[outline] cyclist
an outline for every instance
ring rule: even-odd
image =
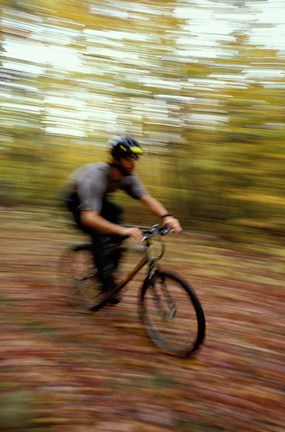
[[[121,241],[121,236],[130,237],[139,242],[142,238],[142,233],[137,227],[123,227],[123,211],[121,207],[109,200],[109,195],[117,190],[123,190],[131,197],[138,200],[154,214],[172,229],[174,233],[179,233],[181,229],[179,221],[156,199],[150,195],[135,173],[136,164],[143,151],[142,147],[133,137],[126,135],[121,135],[113,138],[110,142],[111,161],[107,163],[91,163],[83,166],[73,172],[69,178],[69,191],[66,201],[68,208],[72,213],[77,227],[91,236],[93,247],[93,254],[96,265],[98,278],[103,292],[114,289],[115,285],[114,274],[120,259],[120,254],[112,257],[104,255],[106,244],[111,241],[116,242]],[[119,303],[119,298],[114,297],[112,304]]]

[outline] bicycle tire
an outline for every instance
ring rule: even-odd
[[[206,331],[206,324],[204,312],[198,296],[191,285],[180,277],[172,272],[157,270],[151,279],[143,283],[140,294],[140,317],[143,325],[149,337],[155,345],[165,353],[178,357],[187,358],[192,354],[200,347],[204,340]]]
[[[106,303],[96,276],[96,269],[92,252],[92,245],[88,243],[72,246],[67,248],[64,253],[61,262],[61,273],[65,275],[65,280],[64,284],[68,289],[72,297],[72,303],[76,306],[83,307],[84,309],[96,311],[102,308]]]

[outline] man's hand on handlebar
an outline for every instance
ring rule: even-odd
[[[180,225],[179,220],[175,218],[172,216],[168,216],[163,219],[163,223],[169,227],[172,231],[175,234],[179,234],[182,230],[182,229]]]
[[[129,228],[125,228],[123,233],[121,233],[125,236],[133,238],[136,242],[138,242],[142,241],[143,237],[143,234],[141,230],[135,227],[131,227]]]

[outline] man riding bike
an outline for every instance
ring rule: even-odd
[[[69,209],[72,213],[77,227],[91,236],[93,248],[93,254],[97,271],[97,275],[103,292],[112,291],[115,286],[114,274],[120,259],[120,255],[109,257],[104,253],[107,242],[120,242],[122,237],[130,237],[139,242],[142,238],[142,233],[137,227],[123,227],[123,211],[121,207],[109,200],[109,195],[117,190],[123,190],[131,197],[138,200],[154,214],[172,229],[174,233],[179,233],[181,229],[179,221],[156,199],[150,195],[135,173],[136,164],[143,152],[142,146],[131,136],[123,135],[112,138],[110,143],[111,163],[91,163],[81,167],[71,174],[69,181],[70,192],[66,201]],[[112,304],[119,303],[119,298],[114,297]]]

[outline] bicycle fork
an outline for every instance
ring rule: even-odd
[[[167,286],[164,279],[158,270],[152,271],[152,268],[146,282],[147,287],[149,287],[151,293],[155,304],[161,318],[165,321],[170,321],[175,317],[176,313],[176,306],[174,301],[168,290]],[[156,283],[159,282],[159,284]]]

